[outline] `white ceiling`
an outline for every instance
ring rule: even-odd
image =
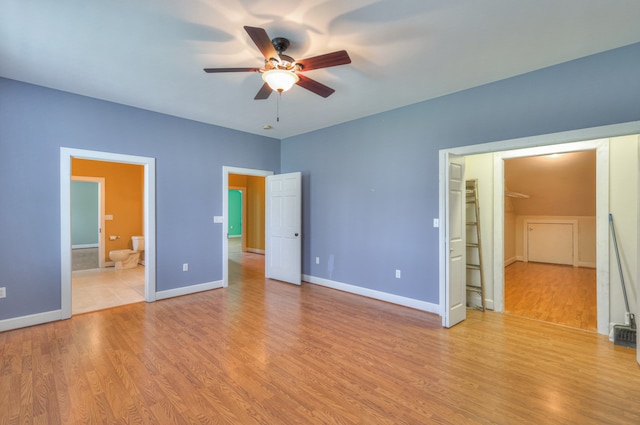
[[[640,1],[634,0],[265,0],[0,0],[0,76],[247,132],[283,138],[348,121],[640,41]],[[204,67],[257,67],[263,64],[262,56],[244,30],[243,25],[263,27],[271,37],[284,36],[292,42],[287,54],[299,59],[343,49],[347,50],[353,62],[349,65],[309,71],[306,75],[337,90],[326,100],[298,86],[283,94],[280,100],[280,122],[276,122],[277,96],[273,95],[267,100],[252,100],[263,83],[258,73],[205,74]],[[266,123],[274,127],[267,131],[262,128]]]

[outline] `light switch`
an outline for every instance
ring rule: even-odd
[[[213,221],[215,223],[223,223],[223,216],[214,216]]]

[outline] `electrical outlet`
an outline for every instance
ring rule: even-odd
[[[395,277],[398,279],[402,278],[401,277],[401,270],[396,269],[395,272]]]
[[[315,264],[319,264],[320,263],[320,259],[321,258],[317,257],[315,259]]]
[[[0,290],[0,298],[6,298],[6,287],[1,287]]]
[[[183,272],[187,272],[188,270],[188,263],[184,263],[182,268]]]

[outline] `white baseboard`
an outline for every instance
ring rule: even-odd
[[[350,293],[367,297],[420,310],[441,315],[440,305],[396,295],[366,288],[307,275],[303,275],[303,280],[310,283],[335,289]]]
[[[62,320],[62,309],[53,311],[24,316],[2,320],[0,320],[0,332],[32,326],[57,321]],[[156,293],[156,300],[164,299],[174,297],[191,294],[213,289],[222,288],[222,280],[211,282],[173,289],[164,291],[160,291]]]
[[[252,248],[247,248],[247,250],[245,251],[253,253],[265,255],[265,251],[263,250]]]
[[[55,321],[62,320],[62,310],[56,310],[54,311],[40,313],[24,316],[2,320],[0,322],[0,332],[16,329],[32,326]]]
[[[480,295],[476,292],[467,291],[467,302],[471,304],[481,306],[481,300]],[[492,299],[485,298],[485,305],[486,309],[491,310],[495,310],[494,307],[494,300]]]
[[[204,291],[221,288],[224,286],[222,280],[217,281],[199,284],[156,292],[156,300],[164,299],[191,294]]]
[[[518,257],[512,257],[504,261],[504,267],[506,267],[518,261]]]
[[[99,248],[99,245],[97,244],[80,244],[76,245],[72,245],[72,249],[78,249],[95,248]]]
[[[577,266],[579,267],[588,268],[593,268],[593,269],[597,268],[596,263],[590,262],[578,262]]]

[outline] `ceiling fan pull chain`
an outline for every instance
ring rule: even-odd
[[[278,92],[277,101],[277,122],[279,122],[279,114],[280,100],[282,93],[283,92]]]

